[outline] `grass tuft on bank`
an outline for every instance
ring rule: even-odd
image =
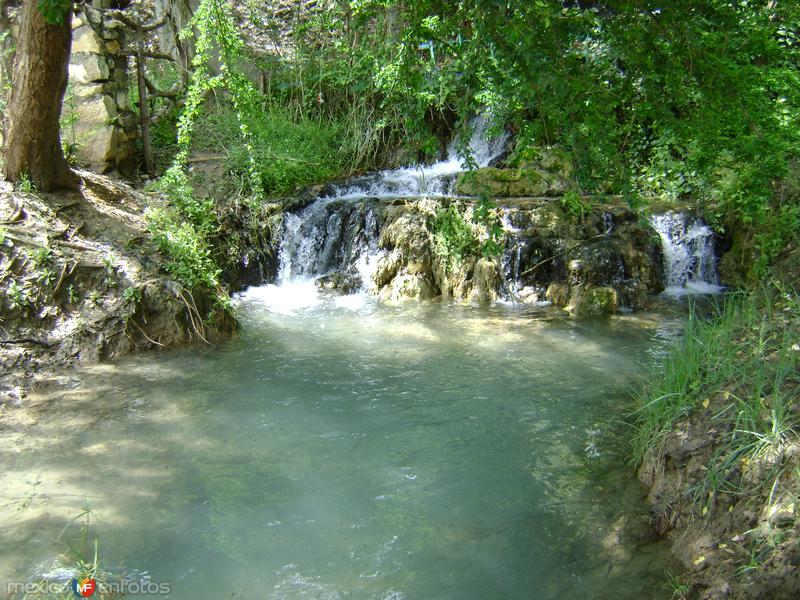
[[[715,397],[723,402],[720,410],[712,419],[732,426],[726,441],[728,453],[723,462],[732,464],[736,458],[754,457],[798,439],[800,421],[796,397],[800,335],[800,299],[798,292],[774,286],[754,292],[733,292],[706,312],[692,303],[684,337],[655,368],[637,395],[638,408],[635,412],[635,431],[633,439],[633,461],[639,465],[649,453],[660,453],[666,434],[672,431],[679,420],[695,411],[709,408]]]
[[[654,526],[662,533],[676,531],[675,550],[690,568],[690,579],[697,590],[729,585],[767,586],[763,597],[800,588],[800,580],[792,574],[792,583],[780,584],[800,556],[800,401],[800,298],[796,289],[774,281],[756,291],[732,293],[710,308],[693,303],[683,337],[655,367],[635,397],[638,407],[633,414],[632,458],[649,488]]]

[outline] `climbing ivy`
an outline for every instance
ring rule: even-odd
[[[211,258],[210,236],[216,232],[217,224],[213,200],[197,198],[187,174],[187,167],[192,141],[192,135],[207,95],[212,90],[223,90],[228,92],[235,107],[241,138],[249,157],[249,178],[252,193],[257,194],[261,187],[261,178],[254,158],[250,123],[257,118],[260,105],[259,93],[237,68],[243,57],[243,43],[225,0],[202,0],[189,26],[180,33],[186,38],[195,32],[196,52],[192,62],[193,70],[184,107],[177,124],[178,151],[172,165],[158,183],[158,188],[167,195],[169,203],[167,207],[154,207],[147,213],[151,232],[160,249],[170,258],[166,268],[189,288],[200,285],[217,290],[223,307],[227,297],[219,285],[220,270]],[[208,67],[212,51],[216,51],[220,69],[219,74],[212,76]]]
[[[244,46],[238,29],[232,18],[230,8],[225,0],[202,0],[188,27],[181,31],[182,38],[194,36],[196,53],[193,59],[193,71],[188,90],[185,107],[178,121],[178,152],[173,167],[184,168],[189,155],[193,130],[208,92],[215,89],[223,89],[228,92],[235,108],[242,140],[250,157],[249,174],[252,191],[257,194],[261,185],[261,177],[254,157],[251,125],[257,118],[263,103],[259,93],[253,85],[237,68],[244,58],[243,51]],[[219,75],[211,76],[208,66],[213,49],[217,51],[220,68]]]

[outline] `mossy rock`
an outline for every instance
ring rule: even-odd
[[[494,198],[515,197],[536,197],[559,194],[567,189],[565,182],[559,178],[534,169],[503,169],[487,167],[475,171],[461,174],[456,183],[455,190],[459,195],[477,196],[485,193]]]
[[[536,156],[521,160],[517,166],[529,169],[534,169],[554,175],[564,179],[570,179],[573,174],[573,163],[571,155],[565,149],[554,147],[539,147],[532,149]]]
[[[554,282],[549,285],[546,291],[545,298],[555,306],[564,307],[569,303],[570,295],[570,287],[567,283],[561,282]]]
[[[596,316],[610,315],[616,313],[619,308],[619,296],[616,290],[610,287],[573,286],[570,291],[570,301],[565,310],[577,317]]]
[[[734,229],[731,238],[731,248],[723,254],[718,263],[718,271],[723,281],[728,285],[736,287],[741,287],[745,285],[755,260],[755,252],[751,236],[739,229]]]

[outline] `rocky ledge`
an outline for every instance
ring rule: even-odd
[[[304,234],[315,238],[321,254],[334,247],[338,252],[318,257],[320,272],[336,272],[319,280],[319,288],[346,292],[353,289],[358,276],[355,266],[367,247],[380,257],[372,273],[372,281],[362,283],[388,303],[446,297],[462,302],[487,302],[503,297],[522,303],[550,302],[575,315],[611,314],[626,306],[635,309],[646,308],[650,296],[663,290],[663,262],[660,241],[648,222],[624,205],[587,204],[580,214],[574,214],[557,198],[498,199],[498,217],[502,227],[499,255],[485,256],[480,249],[480,229],[472,224],[473,199],[426,199],[393,201],[370,199],[358,201],[333,201],[299,216],[306,223],[318,219],[319,227]],[[475,243],[455,255],[446,250],[448,233],[437,227],[437,218],[446,210],[475,236]]]

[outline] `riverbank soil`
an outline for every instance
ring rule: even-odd
[[[787,250],[784,261],[773,272],[777,277],[768,290],[727,299],[734,304],[696,332],[695,340],[725,339],[719,350],[699,360],[699,369],[685,377],[686,387],[664,385],[656,390],[643,410],[653,411],[658,402],[680,403],[681,416],[665,427],[666,433],[647,450],[638,473],[649,489],[653,523],[660,533],[669,535],[674,553],[688,570],[673,581],[675,597],[713,599],[787,599],[800,597],[800,437],[800,372],[800,303],[795,286],[800,272],[800,254],[795,246]],[[684,343],[667,359],[665,381],[679,381],[674,375],[692,362],[687,345],[702,353],[699,343]]]
[[[188,290],[172,279],[164,268],[165,262],[149,238],[145,220],[146,196],[123,184],[86,172],[79,172],[84,182],[80,192],[45,194],[15,190],[0,182],[0,405],[19,403],[30,387],[45,383],[53,370],[84,361],[106,360],[136,351],[197,341],[211,342],[231,334],[237,326],[233,317],[219,306],[214,290]]]

